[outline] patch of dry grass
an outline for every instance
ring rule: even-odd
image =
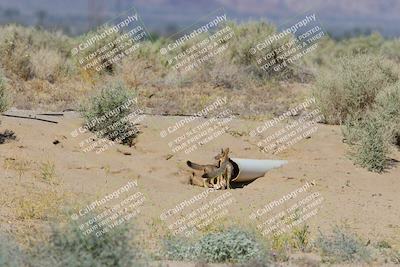
[[[42,162],[39,167],[39,170],[36,176],[40,181],[43,181],[49,184],[56,185],[60,184],[60,180],[57,175],[56,172],[55,164],[54,163],[50,161],[45,161],[47,162]]]
[[[24,175],[27,171],[31,170],[33,162],[30,160],[14,158],[5,158],[3,164],[5,170],[11,170],[16,172],[18,176],[18,179],[21,180]]]
[[[19,198],[16,202],[16,210],[17,219],[22,220],[46,220],[51,217],[56,217],[61,214],[60,207],[62,207],[63,197],[57,191],[53,190],[43,190],[39,191],[33,191],[28,193],[24,196]]]

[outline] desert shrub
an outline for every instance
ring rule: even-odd
[[[58,226],[53,226],[49,240],[34,252],[37,255],[34,261],[34,266],[79,266],[83,267],[96,266],[144,266],[142,262],[144,255],[132,240],[132,231],[129,225],[123,223],[98,237],[93,233],[85,235],[77,223],[73,223],[64,227]]]
[[[390,254],[391,254],[390,257],[391,260],[394,264],[399,265],[400,265],[400,251],[398,250],[392,250]]]
[[[351,154],[355,161],[355,163],[371,171],[378,172],[382,172],[388,165],[387,155],[389,152],[389,137],[384,121],[374,114],[370,114],[358,120],[350,120],[345,123],[345,127],[344,136],[354,148],[354,150]]]
[[[99,136],[105,138],[124,144],[131,145],[138,132],[135,126],[129,117],[132,108],[132,104],[135,96],[134,92],[129,90],[120,82],[113,82],[107,84],[95,95],[90,98],[88,102],[81,103],[81,111],[85,121],[85,127]]]
[[[45,49],[41,49],[34,52],[31,57],[31,62],[33,74],[36,77],[44,80],[48,80],[49,82],[53,82],[58,79],[61,71],[64,64],[64,61],[60,53],[54,50]]]
[[[9,25],[0,28],[0,61],[3,67],[25,80],[31,79],[34,75],[34,72],[31,60],[33,52],[35,53],[41,49],[46,49],[58,51],[64,58],[70,53],[70,49],[72,46],[72,39],[65,36],[58,32],[49,32],[37,29],[13,25]]]
[[[333,263],[350,262],[369,262],[371,259],[371,254],[370,250],[366,247],[358,237],[344,229],[337,226],[334,229],[332,234],[328,236],[320,232],[320,236],[316,239],[316,246],[320,251],[324,261]]]
[[[333,56],[334,50],[337,46],[337,42],[328,36],[325,37],[318,42],[318,48],[313,51],[313,52],[308,54],[308,56],[304,58],[303,63],[311,69],[312,69],[314,74],[317,74],[318,69],[322,66],[326,67],[330,65],[332,58],[336,58]]]
[[[3,78],[1,71],[0,74],[0,113],[1,113],[7,110],[9,103],[8,95],[6,91],[6,87],[5,82]]]
[[[229,49],[228,54],[231,58],[233,63],[247,66],[255,64],[256,56],[250,53],[250,49],[256,44],[264,40],[266,37],[277,33],[277,29],[274,25],[267,22],[260,22],[252,21],[248,22],[239,24],[231,21],[228,25],[232,28],[235,34],[236,38],[241,41],[232,43]],[[279,43],[273,43],[267,48],[265,48],[265,54],[279,47]]]
[[[295,227],[292,231],[292,245],[294,248],[304,252],[308,251],[310,248],[310,235],[309,226],[305,224],[299,227]]]
[[[24,261],[26,260],[23,252],[19,246],[7,235],[2,233],[0,233],[0,266],[15,267],[16,267],[24,266]]]
[[[5,130],[4,132],[0,132],[0,144],[3,144],[11,140],[16,140],[17,137],[16,136],[14,132],[10,130]],[[1,120],[0,122],[1,124]]]
[[[395,66],[389,62],[378,56],[362,55],[340,59],[335,63],[333,68],[318,75],[316,81],[313,92],[316,99],[317,104],[325,118],[326,122],[330,124],[339,124],[345,121],[348,116],[351,115],[363,113],[369,109],[374,104],[376,96],[381,89],[393,84],[398,81],[398,76],[396,73]]]
[[[177,237],[164,239],[164,244],[165,256],[169,259],[178,260],[201,261],[219,263],[224,262],[245,263],[251,261],[262,263],[268,262],[269,256],[263,243],[257,239],[253,233],[247,231],[231,228],[223,231],[210,233],[197,240],[183,240]]]
[[[380,92],[377,96],[374,111],[383,123],[390,138],[392,143],[400,145],[400,83],[396,83],[396,84],[385,89]]]
[[[362,36],[345,39],[337,42],[336,46],[333,51],[335,57],[345,57],[363,54],[378,54],[385,40],[379,33],[374,33],[367,36]]]
[[[395,144],[399,145],[400,141],[400,82],[382,90],[376,97],[375,102],[370,111],[364,114],[356,114],[348,117],[344,125],[343,130],[345,138],[354,149],[352,153],[356,163],[370,171],[381,172],[388,166],[389,162],[386,157],[390,151],[390,144]]]
[[[101,55],[105,54],[119,48],[115,41],[121,36],[119,32],[112,31],[103,38],[97,40],[89,45],[76,56],[76,59],[90,58],[83,64],[79,66],[85,69],[85,64],[89,63],[100,58],[100,57],[95,55],[98,54],[98,50],[106,47],[106,52],[99,54]],[[81,44],[84,43],[98,35],[101,35],[105,32],[111,30],[109,26],[105,25],[100,27],[95,30],[89,32],[84,35],[79,37],[77,44]],[[101,69],[98,73],[102,74],[105,73],[110,73],[114,72],[115,64],[110,61],[106,58],[102,58],[100,62],[93,67],[88,67],[87,70],[89,72],[94,72],[94,68],[104,64],[105,68]],[[114,57],[122,52],[118,52],[112,55]],[[76,64],[80,64],[79,62]]]
[[[241,71],[239,66],[232,64],[226,65],[223,59],[216,59],[215,65],[209,73],[209,81],[215,86],[221,86],[225,88],[241,88],[244,86],[249,86],[249,83],[251,83],[251,79]]]
[[[304,225],[292,228],[292,231],[279,234],[275,234],[271,236],[271,249],[273,253],[274,259],[277,261],[289,261],[289,255],[294,251],[309,252],[311,249],[310,233],[308,225],[304,224]]]
[[[395,39],[393,40],[389,40],[385,41],[381,48],[381,52],[384,56],[397,62],[400,62],[400,39]]]
[[[288,261],[290,252],[291,252],[292,246],[292,239],[289,233],[284,233],[282,234],[278,234],[272,235],[271,240],[271,249],[275,260],[280,261]]]
[[[167,237],[163,242],[163,250],[164,248],[163,254],[166,258],[176,260],[186,260],[193,261],[197,260],[197,256],[195,246],[188,240],[178,237]]]
[[[254,47],[254,45],[264,41],[266,37],[277,33],[277,29],[273,24],[266,22],[261,22],[251,21],[249,22],[240,24],[232,22],[228,24],[233,30],[235,34],[235,40],[231,40],[225,57],[226,59],[226,64],[231,64],[239,66],[240,70],[248,75],[250,75],[254,78],[261,81],[272,78],[283,79],[290,79],[294,78],[294,72],[295,68],[294,66],[290,66],[279,72],[275,72],[274,70],[266,71],[261,69],[257,64],[256,60],[261,55],[266,55],[293,39],[293,36],[289,35],[269,44],[260,52],[254,55],[249,50]]]
[[[0,41],[0,59],[3,67],[19,76],[21,79],[27,80],[32,77],[32,69],[30,61],[30,47],[26,42],[25,37],[21,37],[18,31],[8,31],[3,33],[3,35]]]
[[[221,53],[213,57],[199,67],[182,75],[179,73],[169,74],[167,78],[168,84],[182,86],[194,83],[210,83],[216,86],[221,86],[227,88],[242,88],[251,85],[263,85],[272,79],[277,80],[297,79],[301,72],[295,65],[291,65],[281,71],[275,71],[271,68],[266,71],[260,68],[257,64],[257,60],[261,55],[265,55],[280,47],[291,40],[294,36],[288,35],[268,45],[261,51],[254,55],[250,51],[255,45],[264,41],[266,37],[277,33],[277,29],[273,24],[266,22],[260,22],[252,21],[244,23],[236,23],[230,20],[223,27],[229,27],[234,34],[231,38],[225,41],[226,49]],[[173,51],[177,54],[206,38],[204,34],[192,39]]]

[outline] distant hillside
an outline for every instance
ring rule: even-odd
[[[113,17],[120,12],[133,6],[137,8],[145,22],[151,30],[165,34],[188,25],[218,8],[223,7],[231,18],[242,20],[265,18],[274,22],[279,25],[294,15],[302,13],[307,10],[315,10],[329,31],[336,34],[342,34],[358,29],[364,31],[368,29],[378,31],[385,35],[394,36],[400,36],[400,27],[395,26],[400,24],[400,1],[396,0],[360,0],[356,1],[340,0],[209,0],[205,1],[173,0],[93,0],[94,6],[89,7],[89,0],[20,0],[14,1],[0,0],[0,23],[6,23],[11,21],[29,25],[43,24],[47,27],[59,27],[72,34],[78,34],[86,31],[95,23],[101,23]]]

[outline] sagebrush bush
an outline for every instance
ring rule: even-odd
[[[335,57],[346,57],[364,54],[378,54],[381,48],[385,41],[385,39],[378,33],[373,33],[367,36],[362,36],[345,39],[337,43],[337,44],[333,51]]]
[[[122,224],[114,228],[98,237],[93,233],[85,235],[79,228],[79,224],[73,223],[64,227],[58,226],[53,226],[49,240],[43,246],[39,246],[37,251],[34,252],[36,255],[33,266],[68,266],[72,267],[79,266],[83,267],[102,266],[130,267],[131,266],[144,266],[144,255],[141,251],[132,241],[132,232],[129,225]]]
[[[96,55],[98,50],[104,48],[102,47],[107,47],[106,53],[100,54],[101,55],[119,48],[115,41],[122,35],[118,32],[113,31],[109,34],[108,34],[103,38],[97,40],[82,51],[77,55],[76,54],[77,63],[81,68],[85,69],[86,65],[94,60],[98,59],[101,57]],[[88,66],[85,71],[91,72],[95,72],[95,69],[101,65],[105,64],[105,67],[101,69],[98,73],[112,73],[115,68],[115,63],[113,63],[106,58],[103,58],[99,63],[92,67]],[[93,31],[91,31],[84,35],[79,38],[77,43],[84,43],[93,38],[97,35],[102,35],[105,31],[110,31],[111,27],[107,26],[102,26]],[[83,64],[79,64],[79,59],[83,59],[87,57],[91,58]],[[112,55],[114,56],[118,54]],[[122,51],[117,54],[122,52]]]
[[[400,145],[400,83],[396,83],[395,85],[386,88],[379,93],[376,99],[375,112],[383,122],[385,126],[386,130],[391,142],[395,144]]]
[[[344,124],[343,131],[345,138],[354,149],[352,153],[356,163],[370,171],[381,172],[386,169],[389,163],[387,158],[390,151],[390,144],[400,145],[400,82],[381,90],[376,97],[375,102],[370,111],[363,114],[360,113],[349,116]]]
[[[18,32],[5,32],[0,41],[0,59],[3,67],[19,76],[21,79],[27,80],[32,77],[32,68],[30,60],[30,47],[26,42],[25,37],[21,37]]]
[[[32,54],[31,59],[32,71],[34,76],[41,79],[46,80],[50,82],[54,82],[55,80],[59,79],[60,74],[65,62],[60,53],[54,50],[44,49],[40,49]]]
[[[10,25],[0,28],[0,61],[4,68],[14,73],[24,80],[28,80],[34,76],[34,72],[31,60],[33,54],[42,49],[46,49],[58,51],[63,57],[67,57],[72,46],[72,39],[65,36],[58,32],[53,32],[53,33],[37,29],[13,25]]]
[[[7,235],[2,233],[0,233],[0,266],[15,267],[25,266],[24,265],[24,261],[26,264],[26,260],[23,252],[19,246]]]
[[[207,234],[200,239],[195,241],[188,241],[177,237],[164,239],[164,244],[165,256],[169,259],[208,262],[219,263],[223,262],[244,263],[251,261],[262,263],[267,263],[269,260],[269,256],[266,248],[262,242],[256,238],[254,234],[250,232],[233,228],[231,228],[220,232],[216,232]]]
[[[381,51],[380,51],[382,55],[397,62],[400,62],[400,39],[395,39],[393,40],[387,40],[382,44]]]
[[[266,22],[252,21],[240,24],[232,22],[228,24],[233,30],[235,34],[235,39],[230,42],[228,49],[224,57],[226,64],[231,64],[239,67],[240,71],[245,73],[262,82],[263,80],[272,78],[281,79],[294,79],[294,71],[297,66],[291,65],[282,71],[276,72],[271,68],[269,71],[262,70],[257,64],[256,60],[262,55],[267,55],[293,39],[293,35],[288,35],[268,45],[261,51],[254,55],[250,53],[250,49],[260,42],[264,41],[266,37],[278,33],[277,29],[273,24]]]
[[[391,260],[394,264],[399,265],[400,265],[400,251],[398,250],[392,250],[390,257]]]
[[[262,56],[274,51],[293,39],[293,35],[288,35],[266,46],[263,50],[253,55],[250,51],[255,45],[264,41],[266,37],[277,33],[277,29],[272,23],[253,21],[238,24],[240,23],[229,21],[222,27],[229,27],[231,32],[235,33],[223,43],[227,48],[221,53],[212,57],[196,69],[184,74],[174,72],[169,74],[167,78],[168,84],[181,86],[193,83],[210,83],[214,86],[218,86],[238,89],[255,85],[264,85],[271,80],[294,80],[299,78],[303,73],[295,64],[291,64],[281,71],[274,71],[272,67],[267,71],[260,68],[257,64],[257,60]],[[192,39],[174,51],[177,54],[207,38],[207,34],[204,34]]]
[[[8,95],[6,91],[6,87],[4,79],[1,72],[0,73],[0,113],[1,113],[7,110],[8,106],[9,106],[9,102]]]
[[[313,94],[316,99],[316,103],[324,116],[327,123],[332,124],[339,124],[344,122],[349,115],[364,113],[375,103],[376,96],[381,89],[393,84],[397,82],[399,78],[394,65],[386,60],[378,56],[364,55],[357,55],[357,56],[342,58],[336,61],[333,68],[317,76],[316,83],[314,87]]]
[[[99,92],[81,105],[82,114],[85,120],[85,125],[90,131],[94,132],[101,137],[124,144],[132,145],[133,141],[137,135],[138,131],[136,127],[129,116],[133,107],[135,96],[136,96],[135,92],[129,90],[120,82],[112,82],[101,88]]]
[[[344,229],[337,226],[333,229],[333,233],[330,235],[325,235],[321,232],[315,243],[316,246],[320,251],[323,258],[323,261],[333,263],[352,262],[350,263],[361,262],[369,262],[371,259],[371,252],[363,243],[358,237]]]
[[[368,169],[369,171],[380,172],[384,171],[388,164],[387,156],[389,152],[389,142],[390,138],[384,121],[382,121],[380,117],[372,113],[357,120],[350,120],[345,123],[345,137],[349,142],[353,146],[354,150],[351,154],[356,164]]]

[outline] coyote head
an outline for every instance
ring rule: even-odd
[[[225,148],[227,149],[221,149],[221,151],[217,156],[216,154],[215,159],[220,161],[223,160],[225,160],[230,157],[228,157],[229,153],[229,148]]]

